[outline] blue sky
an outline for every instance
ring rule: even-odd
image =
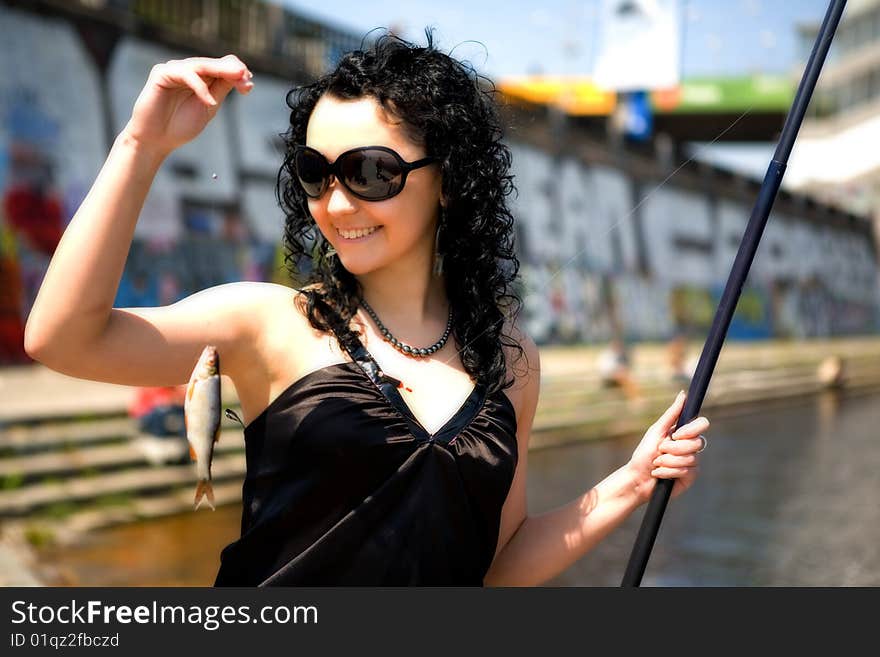
[[[440,48],[453,51],[456,57],[470,61],[480,72],[494,78],[540,71],[549,74],[590,74],[592,70],[599,0],[545,0],[541,2],[517,0],[332,0],[323,5],[299,0],[276,0],[305,14],[361,34],[375,27],[395,26],[402,36],[422,43],[424,26],[435,26]],[[790,73],[803,63],[805,56],[798,48],[795,26],[798,22],[820,22],[827,6],[827,0],[681,0],[684,7],[685,40],[683,54],[683,72],[686,77],[701,75],[733,75],[757,72]]]

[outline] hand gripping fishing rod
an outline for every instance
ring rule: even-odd
[[[695,418],[699,412],[744,284],[782,180],[792,148],[846,4],[846,0],[831,0],[795,97],[794,103],[784,125],[778,145],[765,177],[746,229],[690,386],[685,404],[677,424],[683,426]],[[658,479],[651,497],[622,582],[623,587],[639,586],[674,484],[674,479]]]

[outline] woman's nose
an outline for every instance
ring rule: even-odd
[[[330,183],[325,193],[328,195],[327,204],[327,209],[328,213],[339,214],[351,213],[355,208],[351,198],[346,192],[345,188],[334,178],[330,179]]]

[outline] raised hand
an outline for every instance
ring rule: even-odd
[[[139,145],[163,156],[195,138],[214,116],[228,93],[234,88],[244,95],[253,88],[252,74],[239,58],[231,54],[221,58],[196,57],[180,60],[173,60],[154,66],[135,104],[125,132]]]

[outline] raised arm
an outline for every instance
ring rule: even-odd
[[[237,57],[230,55],[221,59],[194,58],[155,65],[135,104],[129,122],[117,138],[93,186],[66,229],[53,256],[26,324],[25,349],[30,356],[52,368],[77,377],[137,385],[183,383],[203,345],[214,341],[228,345],[247,328],[235,319],[241,314],[226,309],[234,299],[230,291],[201,293],[191,300],[160,309],[112,309],[139,214],[159,166],[174,149],[196,137],[216,113],[223,100],[234,87],[244,94],[252,89],[251,74]]]

